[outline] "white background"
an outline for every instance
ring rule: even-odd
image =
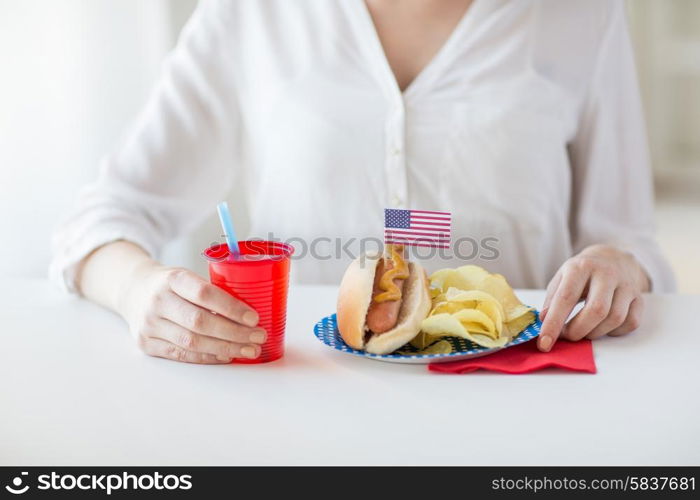
[[[161,61],[175,42],[179,29],[196,2],[191,0],[0,0],[0,203],[0,275],[45,276],[49,258],[48,244],[52,227],[70,207],[80,187],[95,177],[100,157],[117,143],[146,99],[151,85],[158,75]],[[175,242],[166,254],[171,261],[185,260],[181,250],[187,248],[182,242]]]

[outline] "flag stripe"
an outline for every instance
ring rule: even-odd
[[[440,245],[448,245],[450,242],[446,240],[436,240],[428,238],[420,237],[416,238],[410,237],[388,237],[387,240],[394,241],[415,242],[430,243]]]
[[[440,244],[445,244],[450,242],[443,239],[438,239],[418,236],[414,237],[410,236],[390,236],[387,238],[395,240],[413,241],[432,242]]]
[[[416,210],[411,210],[411,213],[414,214],[419,213],[432,214],[450,216],[451,218],[451,213],[447,212],[430,211]]]
[[[452,219],[450,218],[441,217],[423,216],[419,216],[411,215],[411,220],[424,221],[430,221],[434,220],[441,221],[449,221]]]
[[[423,222],[414,223],[410,224],[410,228],[421,227],[444,231],[449,231],[451,226],[450,224],[440,224]],[[404,227],[400,229],[405,229]]]
[[[438,248],[448,249],[451,247],[448,245],[439,244],[431,243],[425,243],[407,242],[395,240],[389,240],[384,243],[389,244],[408,244],[411,246]]]
[[[433,232],[421,231],[405,230],[401,230],[387,229],[385,234],[408,235],[412,234],[417,235],[432,236],[438,238],[449,238],[449,234],[445,232]]]

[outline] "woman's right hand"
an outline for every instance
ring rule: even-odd
[[[119,294],[117,310],[126,320],[142,351],[150,355],[184,362],[214,364],[228,363],[234,358],[256,358],[260,355],[261,345],[266,339],[266,332],[257,326],[258,314],[250,307],[191,271],[181,268],[165,267],[149,261],[135,268]]]

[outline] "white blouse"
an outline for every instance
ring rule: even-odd
[[[293,263],[295,280],[307,283],[337,283],[349,261],[362,247],[375,248],[383,230],[383,209],[389,207],[453,212],[453,242],[459,242],[459,259],[504,274],[515,287],[543,288],[565,259],[594,243],[610,243],[633,253],[647,270],[656,291],[673,290],[675,280],[654,239],[652,188],[645,132],[623,0],[476,0],[436,56],[403,93],[397,85],[363,0],[204,0],[184,30],[147,105],[125,142],[104,160],[98,180],[83,190],[74,211],[55,232],[51,276],[74,292],[76,263],[92,250],[109,241],[127,238],[156,256],[165,242],[193,230],[237,182],[246,186],[247,199],[230,200],[234,215],[247,203],[252,236],[291,239],[302,257]],[[429,269],[457,263],[452,255],[427,257],[423,248],[420,254]]]

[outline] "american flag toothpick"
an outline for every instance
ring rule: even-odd
[[[394,244],[409,246],[418,246],[438,248],[449,248],[451,240],[451,212],[443,212],[401,209],[385,209],[385,222],[384,239],[385,245]]]

